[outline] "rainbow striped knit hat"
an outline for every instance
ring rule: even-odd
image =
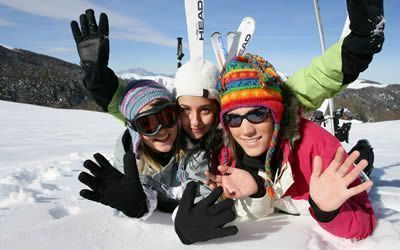
[[[265,186],[270,197],[274,196],[273,186],[270,162],[277,143],[278,135],[283,112],[283,105],[281,92],[283,81],[270,63],[263,58],[256,55],[247,54],[243,56],[234,57],[231,61],[227,62],[221,73],[220,78],[216,86],[220,96],[221,111],[220,114],[220,120],[223,121],[223,116],[232,110],[243,107],[266,107],[271,111],[274,121],[274,129],[272,137],[266,156],[265,167],[266,179]],[[227,130],[226,126],[222,123],[224,130]]]

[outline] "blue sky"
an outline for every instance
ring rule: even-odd
[[[176,67],[176,36],[182,36],[187,41],[183,0],[73,0],[0,0],[0,44],[11,47],[25,49],[63,59],[73,63],[80,63],[70,29],[70,20],[79,20],[79,15],[89,8],[94,8],[97,17],[103,11],[109,16],[111,52],[109,66],[117,71],[135,67],[142,67],[155,72],[174,74]],[[243,17],[252,16],[256,21],[256,31],[246,51],[264,56],[280,71],[290,74],[310,63],[313,58],[321,53],[320,44],[312,0],[282,0],[278,1],[260,0],[255,1],[223,0],[205,0],[205,28],[207,38],[215,31],[225,34],[236,29]],[[386,38],[383,51],[374,57],[373,64],[359,77],[386,83],[400,83],[400,76],[394,72],[400,69],[400,0],[385,0]],[[319,0],[327,46],[334,44],[340,37],[346,15],[345,1]],[[205,57],[215,62],[209,39],[205,41]],[[186,45],[184,61],[189,60],[189,53]]]

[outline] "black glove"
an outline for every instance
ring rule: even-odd
[[[236,216],[232,209],[234,204],[232,199],[226,199],[216,204],[215,203],[224,190],[220,187],[216,189],[207,197],[196,204],[193,203],[196,195],[197,185],[195,182],[190,182],[187,186],[183,194],[175,220],[175,230],[183,244],[191,244],[197,242],[206,241],[212,239],[234,235],[238,232],[238,228],[234,226],[223,227],[225,224],[234,220]]]
[[[372,60],[374,54],[380,52],[382,48],[384,40],[384,27],[383,4],[383,0],[347,0],[347,6],[350,24],[351,33],[344,39],[342,47],[342,71],[344,75],[343,84],[347,84],[353,82],[359,75],[359,74],[367,69],[369,64]]]
[[[172,199],[164,200],[158,199],[157,202],[157,208],[160,212],[169,213],[173,213],[173,212],[178,205],[179,205],[179,201]]]
[[[77,21],[71,21],[71,28],[73,36],[76,42],[81,65],[85,72],[84,83],[86,87],[90,92],[98,104],[105,110],[110,102],[118,86],[118,79],[114,72],[109,68],[107,67],[109,58],[109,41],[108,37],[109,33],[109,27],[107,15],[101,12],[99,26],[97,26],[93,9],[88,9],[85,13],[80,16],[80,22],[81,28],[80,30]]]
[[[347,5],[348,13],[350,21],[350,30],[354,36],[363,37],[368,37],[369,41],[369,44],[358,44],[365,48],[358,48],[361,49],[369,49],[373,53],[377,53],[381,50],[384,39],[384,21],[383,0],[347,0]],[[364,47],[369,46],[368,48]]]
[[[136,164],[135,155],[132,153],[126,153],[124,156],[124,167],[125,175],[121,173],[116,169],[101,154],[97,153],[94,156],[99,165],[90,160],[86,160],[83,164],[94,176],[82,171],[78,177],[78,180],[93,190],[84,189],[80,191],[80,195],[84,198],[101,203],[119,210],[129,217],[141,218],[148,210],[146,202],[146,198],[139,177],[138,170]]]
[[[109,28],[107,15],[101,12],[99,26],[98,28],[95,18],[93,9],[88,9],[85,13],[80,16],[81,31],[77,22],[72,20],[71,25],[71,29],[76,43],[82,66],[86,73],[91,73],[97,70],[104,70],[107,68],[109,56],[109,42],[108,38],[109,32]]]

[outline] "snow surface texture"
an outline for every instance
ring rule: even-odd
[[[91,157],[93,153],[100,152],[111,160],[116,137],[124,130],[122,125],[108,114],[84,111],[64,110],[0,101],[0,249],[50,249],[188,249],[189,247],[181,244],[174,231],[170,215],[157,212],[147,221],[143,221],[115,215],[111,208],[80,198],[78,193],[84,186],[76,179],[82,168],[82,162]],[[264,219],[239,222],[239,235],[193,245],[190,249],[255,249],[385,249],[397,249],[400,239],[400,158],[398,152],[400,145],[399,135],[400,129],[400,121],[392,121],[377,123],[354,123],[350,132],[350,144],[343,145],[349,150],[360,138],[368,138],[375,149],[375,169],[371,177],[375,184],[370,194],[378,219],[377,228],[372,236],[362,241],[353,241],[335,237],[321,229],[309,215],[301,217],[279,214]]]

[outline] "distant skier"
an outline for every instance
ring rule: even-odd
[[[349,132],[351,128],[351,122],[343,122],[342,125],[339,125],[339,119],[342,119],[346,117],[348,119],[353,119],[352,115],[350,115],[349,111],[345,113],[343,108],[337,109],[334,113],[333,119],[335,136],[342,142],[345,141],[347,144],[349,141]]]
[[[326,126],[326,120],[322,111],[318,110],[315,110],[313,113],[312,118],[311,116],[311,121],[312,121],[321,126]]]

